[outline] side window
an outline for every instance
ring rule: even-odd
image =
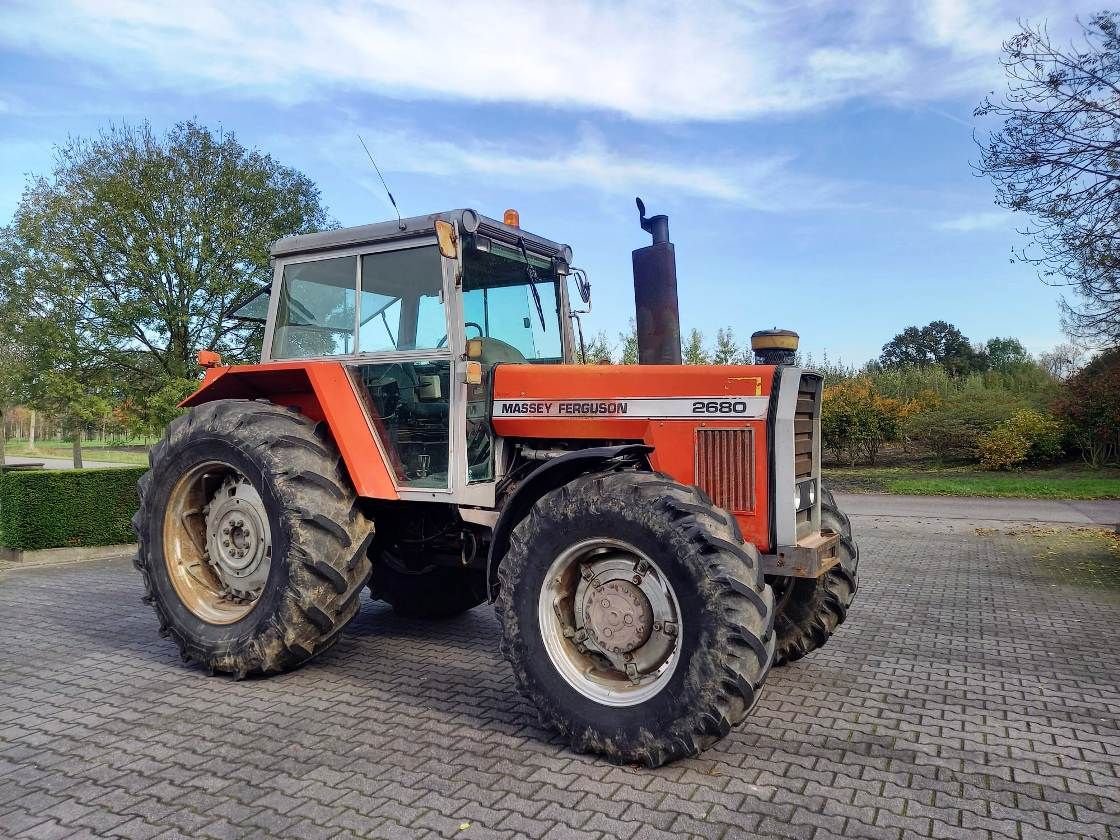
[[[429,362],[398,362],[360,365],[355,367],[376,431],[390,459],[399,485],[416,488],[447,488],[448,483],[450,403],[451,382],[449,361],[438,360]]]
[[[312,357],[353,353],[354,349],[354,327],[356,316],[355,282],[357,266],[356,257],[350,256],[285,265],[277,313],[271,356],[276,359]]]
[[[435,245],[366,255],[362,257],[361,300],[361,319],[358,351],[365,352],[436,349],[446,335],[446,321],[444,305],[440,299],[442,284],[441,258]]]

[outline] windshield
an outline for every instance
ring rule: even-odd
[[[516,348],[528,361],[557,362],[563,360],[559,282],[550,261],[530,254],[529,259],[536,277],[536,283],[530,283],[525,257],[519,251],[502,247],[494,243],[488,252],[467,247],[464,252],[463,305],[467,337],[472,338],[479,334],[502,341]]]

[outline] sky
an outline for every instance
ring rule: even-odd
[[[1036,354],[1062,342],[1057,289],[1041,283],[1032,267],[1010,260],[1029,220],[994,206],[991,182],[975,174],[975,131],[988,131],[971,114],[984,95],[1003,89],[999,49],[1021,19],[1047,23],[1053,36],[1066,38],[1095,6],[1048,0],[712,0],[708,2],[491,2],[476,4],[291,0],[171,3],[124,0],[0,0],[0,224],[8,223],[29,175],[50,173],[54,145],[117,123],[151,122],[158,131],[192,117],[304,172],[317,183],[332,217],[345,226],[389,219],[394,214],[356,136],[365,138],[406,217],[466,206],[499,218],[507,206],[518,209],[525,230],[570,244],[593,285],[593,309],[583,326],[615,341],[634,313],[630,251],[649,242],[637,224],[634,196],[642,196],[651,213],[667,213],[677,252],[682,329],[700,328],[711,341],[718,327],[730,327],[743,342],[755,330],[776,326],[798,330],[805,353],[860,365],[905,326],[948,320],[974,341],[1014,335]]]

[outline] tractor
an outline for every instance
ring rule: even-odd
[[[757,365],[682,366],[675,256],[665,215],[648,217],[639,199],[640,222],[653,241],[633,253],[639,365],[580,364],[582,326],[592,290],[570,247],[524,231],[514,210],[498,221],[468,209],[284,238],[272,247],[273,280],[229,313],[264,330],[260,364],[228,366],[212,351],[201,351],[202,381],[150,454],[150,469],[139,481],[137,565],[163,635],[174,640],[184,660],[240,678],[289,671],[330,647],[358,612],[363,588],[404,617],[439,619],[493,602],[501,628],[500,646],[521,692],[572,749],[651,767],[701,751],[728,734],[756,705],[771,665],[792,662],[821,646],[844,620],[857,586],[858,551],[848,520],[821,481],[821,375],[796,366],[797,334],[775,328],[751,336]]]

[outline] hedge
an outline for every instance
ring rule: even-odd
[[[138,507],[137,481],[147,468],[145,467],[59,471],[3,471],[0,475],[0,545],[13,550],[31,550],[52,548],[96,546],[132,543],[136,538],[129,522]]]

